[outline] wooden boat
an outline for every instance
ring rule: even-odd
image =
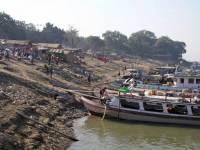
[[[118,97],[113,97],[111,100],[107,101],[106,105],[102,104],[96,99],[92,99],[82,96],[81,101],[91,114],[104,116],[103,115],[105,111],[106,117],[110,117],[124,120],[133,121],[137,121],[155,123],[173,124],[186,125],[191,125],[200,126],[200,105],[193,103],[182,103],[158,101],[133,99],[129,100],[130,99],[125,99]]]

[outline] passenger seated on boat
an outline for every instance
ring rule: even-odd
[[[172,113],[173,110],[171,109],[173,109],[171,105],[170,107],[167,108],[167,111],[170,113]]]
[[[169,113],[176,114],[181,114],[186,115],[187,113],[187,109],[185,105],[179,105],[171,106],[173,105],[168,105],[168,109],[167,109]]]

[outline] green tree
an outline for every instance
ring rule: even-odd
[[[170,56],[173,59],[177,59],[182,56],[182,54],[186,53],[186,48],[185,50],[186,44],[184,42],[174,41],[168,37],[164,36],[161,37],[156,40],[154,47],[156,53]]]
[[[26,38],[25,33],[24,23],[19,21],[15,21],[13,18],[8,15],[4,13],[1,13],[0,11],[0,36],[1,38],[14,39],[24,39]]]
[[[64,39],[66,39],[64,41],[65,45],[72,48],[76,48],[78,45],[79,41],[79,37],[78,33],[79,31],[73,27],[71,25],[68,30],[65,31]]]
[[[150,31],[144,30],[131,34],[131,36],[129,38],[129,45],[131,48],[132,53],[137,54],[135,55],[145,56],[150,54],[154,51],[152,51],[154,44],[156,40],[156,37],[154,33]]]
[[[43,28],[42,33],[43,41],[46,42],[60,43],[64,40],[64,36],[65,32],[61,29],[56,26],[55,26],[52,24],[48,22],[47,24],[46,22],[46,26]]]
[[[89,48],[95,51],[95,50],[99,50],[103,48],[104,46],[104,42],[101,38],[100,40],[100,37],[96,36],[90,36],[86,38],[88,47],[89,50]]]
[[[5,13],[0,12],[0,38],[22,40],[26,40],[26,39],[30,40],[34,42],[62,43],[69,47],[76,48],[90,49],[95,50],[99,50],[103,48],[108,50],[114,50],[120,54],[124,54],[135,55],[150,58],[163,59],[164,57],[168,58],[172,60],[178,60],[182,55],[182,54],[186,53],[186,43],[179,41],[175,41],[166,36],[164,36],[157,38],[153,32],[145,30],[140,31],[132,34],[129,38],[125,35],[117,31],[107,31],[102,34],[103,40],[100,37],[96,36],[83,37],[79,37],[78,30],[71,26],[68,30],[64,31],[65,30],[59,28],[48,22],[45,26],[42,31],[38,30],[35,25],[31,23],[27,24],[23,21],[14,20],[12,17]]]
[[[124,51],[122,50],[127,51],[129,49],[128,45],[128,41],[127,36],[123,34],[118,31],[113,31],[115,32],[110,31],[106,31],[102,36],[103,36],[106,48],[110,49],[114,49],[118,51],[122,51],[120,52]]]

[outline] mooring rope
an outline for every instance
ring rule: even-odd
[[[101,119],[102,120],[104,120],[106,114],[106,110],[107,110],[106,104],[105,103],[104,113]]]

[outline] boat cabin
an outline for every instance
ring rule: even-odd
[[[176,79],[175,86],[178,88],[199,88],[200,86],[200,75],[191,76],[185,75],[186,76],[178,75],[180,76],[176,76],[175,79]]]
[[[141,111],[162,113],[169,114],[185,115],[196,116],[200,116],[200,104],[192,103],[186,103],[170,102],[166,101],[150,100],[144,100],[140,99],[136,100],[137,99],[132,99],[117,97],[113,97],[109,103],[107,104],[111,107],[116,107],[122,109],[131,109]]]

